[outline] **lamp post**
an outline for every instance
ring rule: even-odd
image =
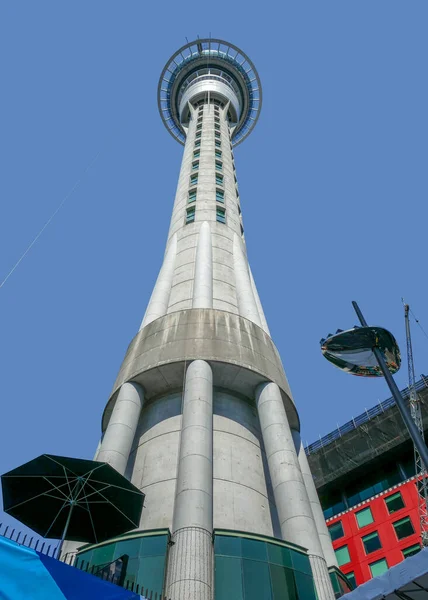
[[[380,368],[398,408],[412,440],[419,453],[426,468],[428,467],[428,449],[416,425],[411,416],[410,412],[406,406],[401,394],[389,369],[384,359],[383,354],[378,346],[373,346],[372,351]],[[356,301],[352,301],[352,304],[358,317],[362,327],[369,327]]]

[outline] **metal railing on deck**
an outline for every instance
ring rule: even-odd
[[[384,401],[367,410],[363,413],[349,421],[323,437],[304,448],[307,455],[314,453],[338,439],[343,435],[357,428],[377,416],[396,404],[392,396]],[[416,391],[420,391],[426,387],[428,387],[428,378],[421,374],[421,379],[415,384]],[[407,387],[400,391],[404,400],[408,400],[410,396],[410,392],[408,387]]]
[[[143,600],[172,600],[159,592],[155,592],[141,585],[126,579],[126,561],[121,557],[114,562],[103,565],[92,565],[88,562],[81,560],[74,553],[70,553],[65,556],[64,563],[72,567],[88,573],[103,580],[120,586],[141,596]],[[0,536],[45,555],[57,560],[57,555],[59,546],[59,542],[49,542],[37,536],[38,535],[25,534],[12,526],[0,524]],[[122,568],[125,567],[124,575],[123,577]],[[116,565],[121,568],[116,568],[115,562],[120,564]]]

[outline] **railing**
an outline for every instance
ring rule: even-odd
[[[72,553],[68,553],[65,557],[64,563],[72,567],[88,573],[103,580],[114,584],[119,585],[125,589],[140,595],[143,600],[172,600],[160,593],[148,589],[141,585],[126,579],[126,572],[127,556],[123,556],[112,562],[104,565],[92,565],[88,562],[81,560]],[[25,534],[12,526],[0,524],[0,536],[13,541],[18,544],[36,551],[57,560],[57,555],[59,546],[59,542],[53,542],[49,543],[45,540],[37,536],[29,534]]]
[[[377,416],[396,404],[392,396],[384,401],[373,407],[339,427],[335,430],[309,445],[304,449],[307,455],[314,453],[338,439],[343,435],[357,428]],[[428,378],[421,374],[421,379],[415,384],[416,392],[420,391],[428,386]],[[407,387],[400,391],[404,400],[408,400],[410,396],[410,389]]]

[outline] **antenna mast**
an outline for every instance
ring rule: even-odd
[[[409,304],[404,304],[408,368],[409,388],[410,396],[409,400],[411,416],[424,440],[424,432],[420,401],[415,389],[415,375],[411,337],[409,315]],[[422,546],[428,546],[428,480],[426,472],[426,468],[416,447],[414,446],[416,483],[418,494],[418,504],[421,530]]]

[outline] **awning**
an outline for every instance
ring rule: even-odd
[[[425,548],[417,554],[406,559],[383,574],[363,584],[353,591],[342,597],[345,600],[428,600],[428,548]]]

